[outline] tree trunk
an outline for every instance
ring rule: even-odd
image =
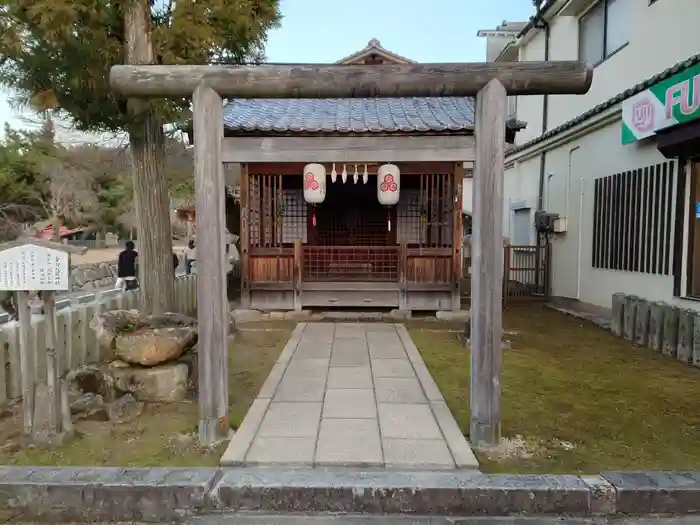
[[[162,124],[147,102],[137,99],[129,99],[128,106],[132,121],[129,131],[134,187],[134,200],[137,222],[139,260],[140,308],[142,312],[157,314],[175,310],[174,272],[172,261],[172,235],[169,211],[169,200],[166,180],[162,175],[165,139]],[[154,64],[154,55],[151,37],[151,27],[150,8],[148,0],[129,0],[125,3],[124,14],[125,36],[127,51],[126,60],[128,64]]]

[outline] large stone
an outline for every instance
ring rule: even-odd
[[[630,342],[634,342],[635,326],[638,297],[631,295],[625,297],[625,303],[623,313],[623,337]]]
[[[663,335],[664,315],[665,307],[664,303],[658,302],[653,302],[649,304],[650,309],[648,347],[653,349],[658,352],[661,351],[663,343]]]
[[[679,312],[678,340],[677,343],[677,352],[676,356],[678,360],[690,365],[693,361],[693,343],[695,324],[695,310],[684,309]]]
[[[624,319],[625,294],[617,292],[612,295],[612,309],[611,332],[618,337],[622,337],[623,333]]]
[[[662,340],[662,353],[672,357],[676,357],[677,353],[679,321],[679,308],[669,305],[664,305],[663,337]]]
[[[195,329],[190,327],[142,329],[137,332],[118,335],[115,341],[115,356],[128,363],[146,366],[155,366],[179,358],[194,342],[197,334]]]
[[[147,366],[152,366],[177,359],[194,345],[197,339],[196,320],[180,314],[170,313],[154,316],[142,316],[135,310],[116,310],[96,314],[90,323],[90,327],[95,331],[99,344],[125,362]]]
[[[109,367],[109,373],[114,378],[115,386],[119,391],[132,393],[136,400],[147,402],[175,402],[184,400],[187,394],[188,380],[188,365],[183,363],[167,364],[149,368],[132,366],[126,367]]]
[[[634,343],[640,346],[645,346],[648,344],[649,334],[649,327],[650,309],[649,302],[644,299],[638,299],[635,320]]]
[[[95,365],[83,365],[76,369],[69,372],[66,376],[66,381],[69,392],[71,392],[76,400],[82,396],[90,394],[100,396],[100,398],[110,401],[114,398],[115,392],[113,378],[103,369]]]

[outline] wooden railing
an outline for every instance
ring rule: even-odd
[[[292,248],[280,248],[272,249],[252,248],[249,255],[248,276],[251,288],[301,288],[301,282],[395,282],[417,287],[429,285],[448,285],[456,283],[460,278],[461,269],[455,270],[454,258],[452,248],[410,248],[405,244],[390,246],[304,246],[298,240]]]
[[[504,249],[504,261],[503,294],[504,301],[526,299],[547,299],[550,294],[550,278],[551,246],[507,245]],[[471,258],[465,258],[463,262],[462,277],[460,286],[462,299],[469,300],[471,292],[471,281],[470,276]]]

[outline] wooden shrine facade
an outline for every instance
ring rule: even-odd
[[[463,162],[435,161],[396,163],[400,170],[400,192],[398,205],[385,207],[378,202],[376,172],[380,163],[323,163],[327,171],[326,198],[322,204],[312,206],[304,200],[302,186],[303,163],[247,163],[242,165],[241,194],[242,225],[247,225],[241,236],[242,272],[242,304],[258,309],[295,309],[319,307],[373,307],[412,310],[441,310],[460,309],[459,285],[461,274]],[[333,183],[330,174],[334,164],[338,176]],[[348,178],[343,182],[341,173],[345,166]],[[473,138],[462,135],[461,140],[468,144]],[[358,171],[357,183],[353,174]]]

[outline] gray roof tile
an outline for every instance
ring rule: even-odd
[[[231,132],[337,132],[342,133],[359,132],[417,132],[473,130],[475,103],[472,97],[453,97],[427,98],[416,97],[412,98],[310,99],[236,99],[228,102],[223,109],[224,127]]]

